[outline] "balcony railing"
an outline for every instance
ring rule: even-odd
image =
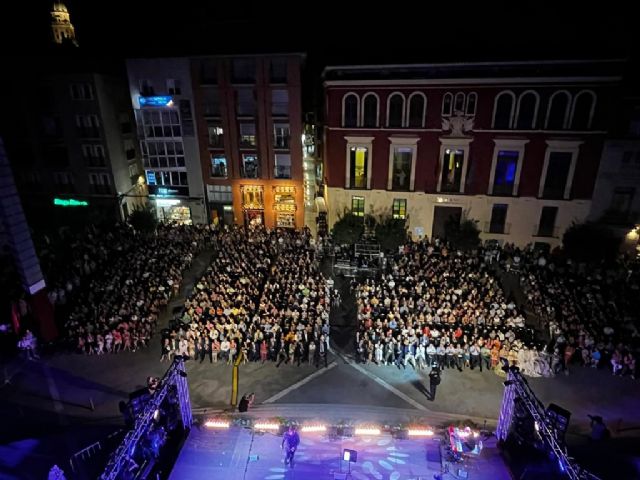
[[[535,225],[532,235],[536,237],[540,237],[557,238],[559,237],[559,228],[554,226],[539,225]]]
[[[501,223],[484,222],[484,233],[499,234],[505,234],[505,235],[510,233],[511,223]]]

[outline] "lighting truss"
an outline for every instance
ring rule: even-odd
[[[163,401],[167,396],[171,387],[176,386],[180,408],[180,418],[182,426],[185,430],[190,429],[193,420],[188,386],[183,358],[178,355],[161,380],[160,388],[154,393],[149,403],[136,419],[134,428],[128,432],[124,439],[110,459],[99,480],[115,480],[121,477],[130,461],[130,456],[140,440],[152,427],[155,412],[159,409]]]
[[[547,416],[546,410],[529,386],[526,380],[517,368],[510,367],[507,374],[507,380],[504,382],[505,386],[499,419],[496,431],[497,438],[502,441],[506,440],[513,418],[515,397],[519,397],[534,421],[541,439],[557,461],[560,468],[570,480],[598,480],[596,477],[583,469],[572,460],[558,443],[556,430]]]

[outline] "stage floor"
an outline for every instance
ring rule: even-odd
[[[326,479],[351,478],[357,480],[373,479],[378,480],[432,480],[434,475],[442,471],[439,438],[428,438],[397,440],[386,434],[375,437],[358,437],[333,440],[320,433],[302,433],[300,445],[296,454],[294,468],[285,467],[280,447],[281,437],[271,433],[253,434],[250,429],[235,427],[225,430],[221,430],[193,427],[170,476],[171,480],[230,479],[262,480],[297,479]],[[442,479],[466,478],[473,480],[509,480],[510,476],[500,457],[493,441],[489,440],[480,456],[466,461],[464,467],[469,476],[445,474]],[[348,464],[340,461],[344,447],[358,452],[358,462],[351,464],[351,477],[345,477],[338,474],[348,472]],[[451,466],[451,471],[457,474],[460,465]]]

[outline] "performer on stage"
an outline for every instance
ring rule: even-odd
[[[288,431],[286,431],[282,439],[281,448],[285,450],[285,465],[290,464],[293,469],[294,463],[294,456],[297,448],[300,442],[300,438],[294,426],[290,424]]]

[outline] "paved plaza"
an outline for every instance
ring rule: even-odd
[[[162,376],[169,363],[161,363],[157,334],[150,347],[141,351],[99,356],[82,356],[74,354],[54,354],[35,361],[17,359],[3,366],[4,384],[0,393],[0,411],[7,427],[2,433],[3,447],[11,450],[11,443],[46,433],[55,440],[55,449],[42,454],[43,465],[57,455],[67,456],[103,434],[95,425],[122,425],[117,403],[127,400],[129,393],[144,386],[148,375]],[[330,367],[283,365],[278,368],[272,363],[253,363],[240,366],[239,393],[255,392],[257,404],[263,408],[285,404],[290,411],[293,405],[337,405],[362,409],[382,407],[414,412],[418,415],[426,415],[443,424],[453,419],[470,418],[481,426],[486,421],[488,426],[494,425],[498,415],[504,380],[491,372],[445,370],[434,402],[426,397],[427,372],[388,366],[358,365],[346,354],[336,351],[329,356]],[[612,376],[608,371],[575,367],[568,376],[529,379],[529,383],[544,404],[555,403],[572,411],[570,432],[583,436],[588,433],[588,414],[602,415],[615,438],[640,437],[640,382]],[[230,409],[232,366],[224,364],[209,364],[208,360],[203,363],[187,362],[192,403],[198,414]],[[211,251],[196,257],[193,268],[187,273],[179,298],[174,299],[160,321],[162,326],[167,325],[172,309],[181,304],[211,257]],[[54,436],[70,430],[94,433],[67,438]],[[0,466],[8,472],[20,468],[20,462]]]

